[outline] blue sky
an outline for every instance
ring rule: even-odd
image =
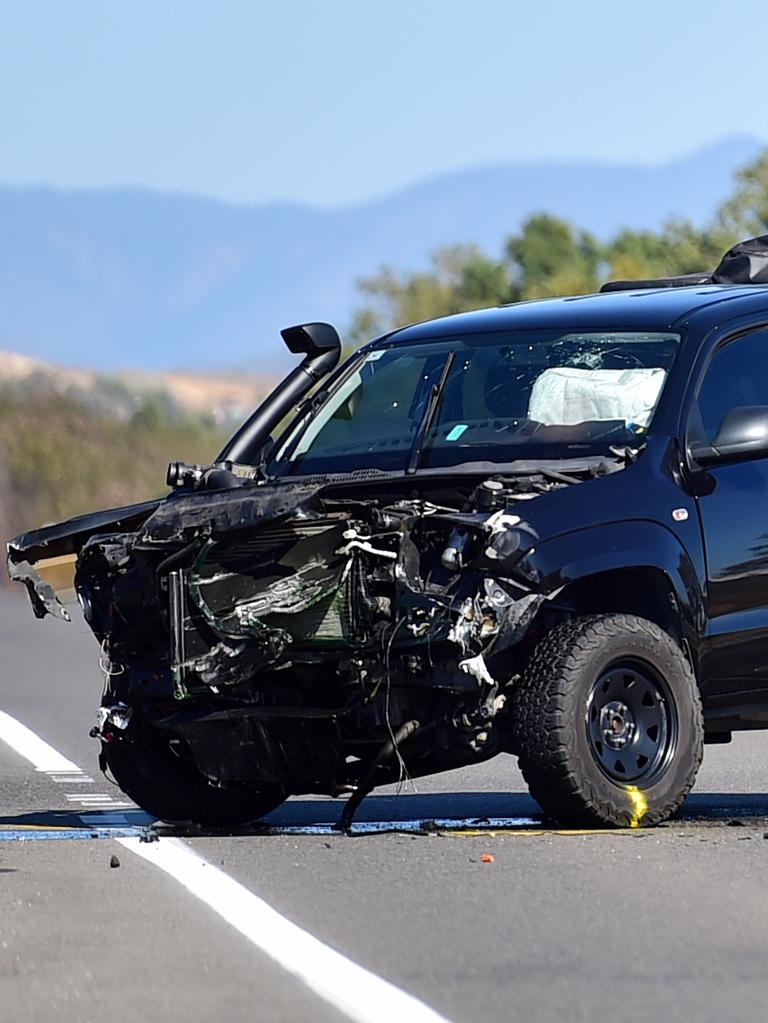
[[[0,0],[0,184],[51,184],[66,188],[130,185],[206,194],[236,201],[294,200],[333,205],[359,202],[423,178],[473,165],[543,159],[659,162],[732,134],[747,133],[768,141],[768,110],[762,78],[768,29],[768,2],[751,0],[725,5],[708,0],[646,0],[641,4],[512,0],[324,0],[210,0]]]

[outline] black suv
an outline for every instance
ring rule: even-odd
[[[226,825],[255,819],[293,793],[350,794],[341,823],[348,826],[361,799],[377,784],[478,762],[504,751],[515,753],[532,793],[548,815],[570,825],[634,825],[660,822],[677,810],[693,783],[706,742],[728,742],[732,731],[768,724],[768,287],[661,282],[662,286],[527,303],[454,316],[395,331],[355,352],[338,370],[339,338],[328,324],[308,324],[282,332],[303,362],[239,431],[211,468],[173,464],[168,497],[24,534],[9,545],[9,571],[28,586],[36,612],[66,614],[45,578],[47,559],[76,558],[75,586],[86,619],[101,644],[106,683],[96,729],[103,764],[133,799],[160,818]]]

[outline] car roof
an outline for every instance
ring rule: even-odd
[[[764,311],[768,317],[768,285],[693,285],[689,286],[631,290],[522,302],[444,317],[400,328],[383,338],[388,343],[407,343],[435,338],[527,329],[551,329],[672,330],[694,314],[709,310],[717,322]]]

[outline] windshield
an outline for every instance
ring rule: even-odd
[[[413,468],[442,468],[475,461],[505,462],[535,458],[563,458],[605,453],[614,445],[640,445],[647,430],[678,346],[679,336],[667,333],[574,333],[525,331],[507,335],[493,334],[376,348],[350,364],[349,369],[313,415],[297,424],[281,440],[277,456],[268,469],[269,475],[339,473],[369,468],[395,472]]]

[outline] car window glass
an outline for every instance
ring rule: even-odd
[[[553,457],[578,449],[609,448],[611,444],[637,444],[647,431],[677,348],[677,336],[661,334],[597,332],[539,336],[511,335],[507,343],[459,345],[426,441],[421,465],[428,468],[446,467],[467,459],[495,461],[505,457],[526,457],[546,451]]]
[[[768,405],[768,331],[761,330],[731,342],[716,352],[708,368],[698,394],[697,410],[692,413],[691,426],[698,439],[711,443],[715,438],[726,415],[733,407],[745,406]]]
[[[444,468],[472,461],[502,462],[533,457],[554,458],[593,453],[609,453],[617,445],[642,445],[678,347],[679,337],[670,333],[600,331],[577,333],[551,330],[477,335],[373,349],[348,368],[323,403],[279,441],[277,458],[266,467],[269,475],[308,474],[369,470],[404,471],[414,456],[422,468]],[[428,403],[434,383],[444,380],[434,407]]]
[[[340,385],[298,439],[290,455],[296,465],[301,464],[304,472],[321,471],[331,462],[340,469],[356,467],[358,463],[381,469],[400,469],[404,468],[427,403],[430,387],[437,379],[449,352],[447,345],[421,346],[413,351],[379,350],[370,353]]]

